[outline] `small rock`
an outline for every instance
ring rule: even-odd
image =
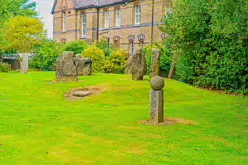
[[[84,97],[88,96],[92,94],[92,92],[86,91],[76,91],[78,92],[73,92],[72,95],[76,97]]]

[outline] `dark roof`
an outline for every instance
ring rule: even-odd
[[[124,3],[128,1],[134,1],[132,0],[72,0],[74,8],[76,9],[93,8],[97,8],[106,6],[111,5],[119,4]],[[56,6],[57,0],[54,0],[54,2],[52,10],[52,14],[53,14]]]

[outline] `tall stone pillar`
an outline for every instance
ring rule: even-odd
[[[160,51],[157,49],[153,49],[152,52],[152,57],[150,71],[150,76],[152,77],[161,75],[160,74]]]
[[[156,124],[163,123],[164,121],[164,93],[163,89],[164,85],[164,80],[163,78],[159,76],[154,76],[150,82],[150,85],[152,89],[150,92],[150,118],[149,122],[152,124]]]
[[[28,71],[28,54],[26,53],[24,53],[20,55],[21,59],[21,68],[20,73],[22,74],[26,74]]]

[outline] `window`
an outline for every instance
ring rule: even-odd
[[[63,27],[62,31],[65,32],[66,32],[66,12],[63,12],[62,16],[63,18],[62,17],[62,22],[63,26],[61,27]]]
[[[105,11],[104,14],[104,16],[105,28],[109,28],[109,11]]]
[[[85,37],[86,35],[86,31],[87,25],[86,21],[87,17],[86,18],[86,13],[83,13],[82,16],[82,37]]]
[[[129,47],[130,51],[130,54],[133,54],[134,52],[134,42],[132,42],[134,41],[130,42],[130,47],[129,45],[130,49]]]
[[[141,18],[141,10],[140,5],[136,5],[135,8],[135,24],[140,24]]]
[[[116,27],[120,27],[121,23],[120,9],[117,9],[115,10],[116,14]]]

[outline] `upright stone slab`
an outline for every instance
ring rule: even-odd
[[[145,75],[147,71],[147,67],[146,60],[144,53],[142,50],[143,49],[138,48],[136,52],[132,57],[131,67],[132,79],[135,80],[143,80],[143,76]]]
[[[26,74],[28,71],[28,54],[26,53],[22,53],[24,54],[20,54],[21,60],[21,68],[20,73],[22,74]]]
[[[56,76],[57,80],[60,81],[77,81],[78,79],[76,68],[75,64],[74,66],[73,52],[65,52],[57,59]]]
[[[84,76],[88,76],[92,75],[92,66],[93,60],[89,58],[83,58],[84,62],[83,75]]]
[[[160,51],[157,49],[153,49],[152,52],[152,58],[150,72],[150,76],[152,77],[161,75],[160,74]]]
[[[88,76],[92,75],[92,63],[93,61],[89,58],[74,58],[74,61],[76,68],[78,76]]]
[[[162,77],[156,76],[155,77],[154,76],[150,82],[150,85],[152,89],[150,92],[150,118],[149,122],[152,124],[158,124],[164,122],[164,94],[163,90],[164,84],[164,80]]]
[[[131,68],[132,64],[132,56],[130,56],[126,62],[125,67],[125,74],[130,74],[131,75],[132,74],[131,70],[132,66]]]

